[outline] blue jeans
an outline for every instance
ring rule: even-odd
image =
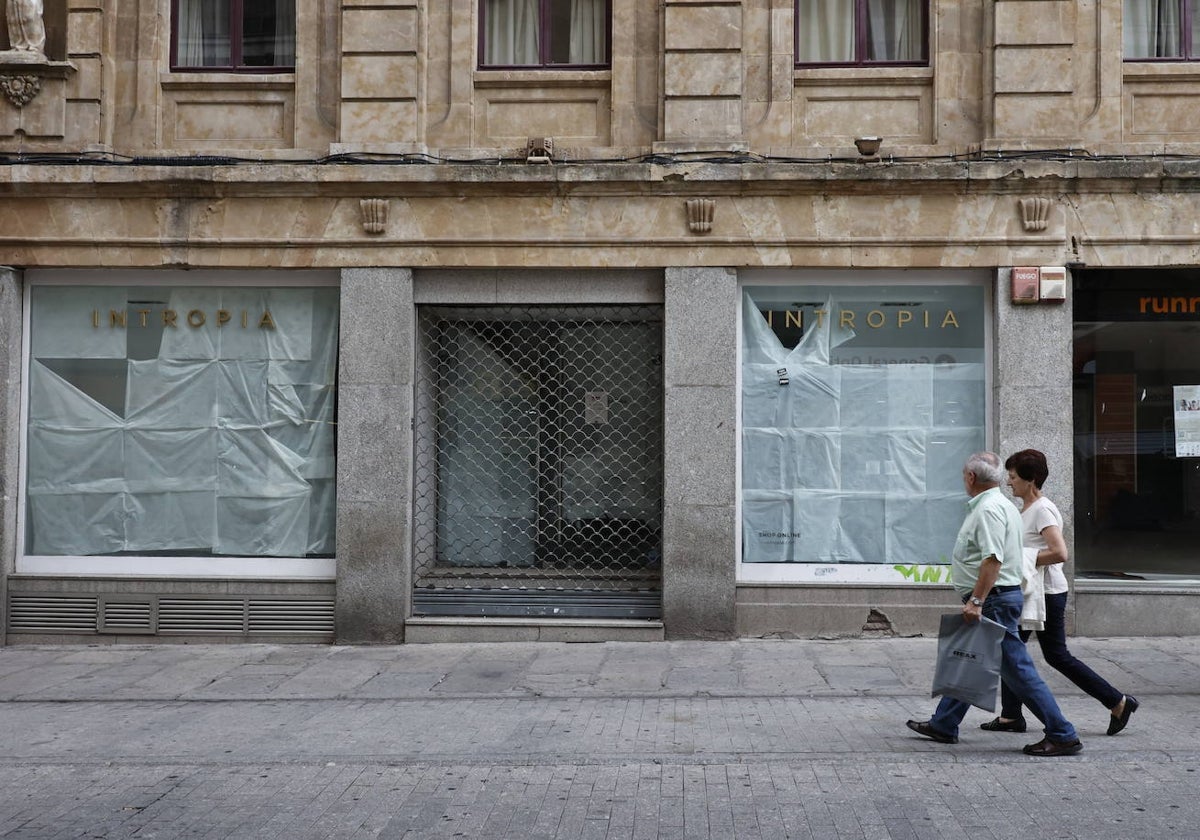
[[[1019,589],[1005,592],[994,592],[985,599],[982,609],[983,615],[1002,625],[1007,631],[1001,642],[1002,657],[1001,668],[1001,679],[1044,725],[1045,735],[1055,742],[1075,741],[1078,736],[1072,724],[1066,720],[1048,687],[1035,668],[1028,650],[1018,634],[1019,621],[1023,606],[1023,596]],[[957,737],[959,725],[970,708],[970,704],[944,696],[939,703],[929,723],[937,732]]]
[[[1044,629],[1037,631],[1037,638],[1046,663],[1060,672],[1079,688],[1109,709],[1119,704],[1124,695],[1071,653],[1067,647],[1065,625],[1065,611],[1068,593],[1045,594],[1046,614]],[[1007,684],[1001,683],[1001,716],[1008,719],[1020,717],[1022,705],[1020,700]],[[1032,631],[1021,630],[1021,638],[1027,641]]]

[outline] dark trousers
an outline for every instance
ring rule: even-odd
[[[1046,614],[1044,629],[1037,632],[1038,641],[1046,663],[1064,675],[1075,685],[1109,709],[1116,706],[1124,695],[1071,653],[1067,646],[1065,627],[1065,610],[1068,593],[1045,594]],[[1015,694],[1007,685],[1002,683],[1001,690],[1001,716],[1010,719],[1020,717],[1022,704]],[[1027,642],[1032,631],[1024,630],[1019,635]]]

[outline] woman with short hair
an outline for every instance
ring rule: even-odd
[[[1123,730],[1140,704],[1137,699],[1119,691],[1071,653],[1066,644],[1065,611],[1069,587],[1062,568],[1068,553],[1062,530],[1062,515],[1052,501],[1041,493],[1041,489],[1049,473],[1045,455],[1036,449],[1025,449],[1011,455],[1005,462],[1011,494],[1022,502],[1023,541],[1026,549],[1037,549],[1036,563],[1043,576],[1045,607],[1044,627],[1036,631],[1044,660],[1086,693],[1103,704],[1111,713],[1106,734],[1114,735]],[[1027,729],[1020,700],[1002,683],[1000,716],[980,726],[983,730],[1021,732]],[[1021,638],[1027,641],[1032,630],[1021,630]]]

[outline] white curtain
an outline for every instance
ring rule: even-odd
[[[295,10],[295,0],[275,0],[275,13],[274,65],[280,67],[293,67],[295,63],[295,43],[296,39]]]
[[[230,58],[229,14],[228,0],[180,0],[179,7],[177,65],[188,67],[220,66],[229,64]]]
[[[571,0],[569,60],[571,64],[587,65],[604,63],[606,59],[606,36],[607,32],[606,17],[606,0]]]
[[[925,0],[868,0],[868,40],[870,53],[866,58],[872,61],[913,61],[921,59],[923,34],[922,11]]]
[[[1180,0],[1125,0],[1123,24],[1124,57],[1128,59],[1174,57],[1180,56],[1181,8]],[[1197,25],[1196,17],[1193,13],[1193,33]]]
[[[798,40],[797,63],[847,62],[854,60],[854,0],[797,0]]]
[[[510,66],[535,65],[539,63],[539,24],[537,0],[485,0],[484,9],[485,22],[484,55],[483,64],[491,66]]]

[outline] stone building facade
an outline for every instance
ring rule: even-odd
[[[494,639],[637,639],[932,632],[949,602],[944,555],[961,510],[960,457],[976,449],[1043,449],[1053,469],[1046,489],[1065,514],[1075,630],[1094,635],[1199,633],[1200,431],[1187,415],[1200,395],[1196,327],[1200,282],[1200,48],[1187,28],[1146,34],[1145,16],[1166,15],[1176,0],[928,0],[897,4],[910,19],[877,21],[867,2],[845,2],[845,20],[823,19],[809,0],[552,1],[541,8],[592,14],[589,49],[554,58],[555,20],[505,54],[517,12],[500,0],[327,0],[266,4],[231,24],[235,53],[212,60],[196,2],[46,0],[44,52],[0,51],[0,359],[7,396],[0,426],[0,630],[9,642],[216,639],[334,640],[350,643]],[[898,21],[907,34],[881,48],[862,33]],[[253,17],[276,28],[252,40]]]

